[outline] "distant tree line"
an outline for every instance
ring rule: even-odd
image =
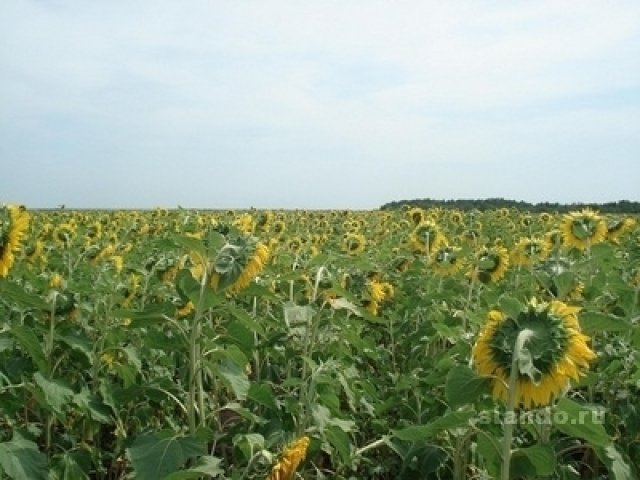
[[[521,211],[538,212],[557,212],[561,213],[589,208],[603,213],[634,214],[640,213],[640,202],[623,200],[614,202],[600,203],[573,203],[569,204],[548,202],[531,203],[500,198],[477,199],[437,200],[428,198],[424,199],[403,200],[388,202],[380,207],[381,210],[399,209],[405,206],[410,207],[455,209],[464,210],[477,210],[482,211],[501,208],[516,209]]]

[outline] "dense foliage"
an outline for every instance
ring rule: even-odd
[[[0,263],[12,253],[0,286],[0,476],[15,479],[173,479],[214,478],[243,479],[337,479],[598,478],[637,479],[640,456],[640,242],[637,218],[581,210],[565,215],[504,209],[476,210],[403,208],[371,212],[197,211],[191,210],[30,212],[30,222],[3,217]],[[512,399],[510,384],[523,388]]]

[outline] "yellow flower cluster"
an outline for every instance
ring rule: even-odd
[[[309,437],[304,436],[289,444],[284,450],[279,461],[274,465],[267,479],[268,480],[291,480],[301,462],[304,460],[310,443]]]
[[[21,242],[28,229],[30,216],[22,207],[18,207],[13,205],[8,205],[0,218],[0,278],[7,276],[15,260],[15,255],[20,249]]]
[[[247,287],[265,267],[269,259],[269,249],[264,243],[258,243],[255,248],[253,255],[249,259],[245,267],[239,276],[229,289],[230,293],[236,293]]]

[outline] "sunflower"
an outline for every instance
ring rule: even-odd
[[[409,209],[407,213],[414,225],[418,225],[423,222],[426,218],[426,213],[424,209],[418,207],[414,207]]]
[[[280,235],[286,231],[286,224],[284,221],[279,219],[274,222],[271,226],[271,231],[275,233],[276,235]]]
[[[436,275],[443,276],[450,276],[457,272],[462,266],[462,262],[459,256],[460,248],[451,246],[444,244],[435,251],[430,261],[430,267]]]
[[[496,282],[503,278],[509,265],[509,255],[506,248],[499,246],[493,246],[481,249],[476,255],[476,265],[471,274],[484,283]]]
[[[511,256],[511,261],[514,265],[523,266],[529,266],[533,264],[546,259],[549,254],[549,248],[548,244],[544,239],[537,237],[524,237],[519,240],[514,247]]]
[[[0,211],[0,278],[7,276],[15,260],[15,254],[20,250],[22,240],[25,235],[29,225],[29,215],[23,207],[11,205],[3,207]]]
[[[583,209],[582,211],[569,213],[564,216],[560,228],[564,242],[569,247],[574,247],[580,250],[585,250],[590,246],[605,240],[607,233],[607,226],[602,217],[595,212],[589,209]]]
[[[251,237],[244,238],[238,237],[231,240],[224,245],[217,254],[214,260],[210,283],[211,287],[215,290],[222,289],[228,289],[229,293],[236,293],[247,287],[264,268],[268,261],[270,254],[269,248],[264,244],[257,242]]]
[[[570,306],[556,300],[546,303],[539,303],[534,297],[520,312],[515,319],[498,310],[490,311],[485,324],[481,330],[472,352],[472,361],[477,371],[483,375],[491,376],[492,390],[493,397],[506,402],[508,398],[508,386],[512,365],[512,358],[516,341],[520,333],[526,330],[532,333],[523,349],[515,389],[516,404],[527,408],[547,406],[569,386],[570,380],[578,380],[582,375],[596,355],[587,344],[589,337],[581,333],[577,316],[579,308]]]
[[[72,222],[58,224],[53,233],[53,237],[54,241],[58,243],[61,247],[65,248],[69,248],[72,242],[76,235],[77,228]]]
[[[42,240],[36,239],[25,245],[23,251],[25,259],[31,264],[42,263],[40,264],[46,263],[46,259],[44,257],[44,243]]]
[[[253,216],[249,213],[244,213],[238,217],[234,220],[233,225],[237,227],[241,231],[244,233],[249,234],[253,232],[255,226],[255,222]]]
[[[615,219],[610,222],[607,227],[607,239],[615,243],[619,243],[619,238],[634,227],[636,223],[636,220],[630,217],[622,219]]]
[[[449,221],[453,224],[458,225],[462,224],[464,219],[464,215],[461,211],[457,210],[453,210],[449,215]]]
[[[439,248],[446,240],[444,236],[440,231],[435,222],[429,220],[419,223],[410,235],[409,242],[414,252],[430,254]]]
[[[362,234],[354,232],[349,232],[344,235],[342,243],[342,249],[348,254],[354,256],[360,255],[364,251],[366,244],[366,238]]]
[[[305,457],[310,443],[309,437],[304,436],[289,444],[283,451],[281,457],[277,463],[272,468],[267,480],[291,480],[294,476],[297,469]]]

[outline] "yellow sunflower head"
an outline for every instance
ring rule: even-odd
[[[569,213],[564,216],[560,228],[564,242],[569,247],[574,247],[580,250],[584,250],[593,245],[605,240],[607,233],[607,226],[603,218],[595,212],[589,209],[583,209],[582,211]]]
[[[608,224],[607,229],[607,238],[615,243],[618,243],[620,237],[621,237],[627,232],[633,229],[636,224],[636,219],[629,217],[622,219],[614,219]]]
[[[7,276],[15,260],[15,255],[20,249],[22,241],[28,229],[29,225],[30,216],[23,207],[12,205],[0,208],[0,278]]]
[[[418,225],[423,222],[426,218],[426,211],[421,208],[417,207],[413,207],[408,210],[407,214],[411,221],[414,225]]]
[[[430,266],[434,273],[440,276],[449,276],[454,274],[461,269],[463,263],[460,257],[460,248],[451,246],[444,244],[435,251],[430,261]]]
[[[478,373],[492,377],[492,393],[495,398],[506,402],[509,394],[508,387],[513,361],[514,348],[518,337],[523,331],[528,331],[531,335],[520,353],[515,396],[517,404],[526,408],[539,407],[548,405],[568,388],[570,380],[578,380],[582,375],[596,355],[588,346],[589,337],[581,333],[577,316],[579,308],[570,306],[556,300],[549,303],[540,303],[534,297],[514,318],[498,310],[490,311],[485,324],[481,330],[472,351],[472,361]]]
[[[519,240],[514,247],[511,256],[511,260],[514,265],[525,266],[529,266],[546,259],[549,254],[549,248],[548,243],[544,241],[544,239],[537,237],[524,237]]]
[[[474,269],[472,273],[475,277],[483,283],[487,283],[496,282],[503,278],[509,265],[509,255],[507,249],[501,246],[493,246],[483,248],[476,254],[475,265]]]
[[[366,238],[362,234],[354,232],[349,232],[344,235],[342,243],[342,248],[344,252],[350,255],[355,256],[360,255],[364,250],[366,246]]]
[[[411,234],[409,242],[414,252],[421,253],[431,254],[439,248],[446,240],[435,222],[431,220],[426,220],[417,225]]]
[[[210,283],[211,287],[215,290],[227,289],[229,293],[236,293],[247,287],[265,267],[269,259],[270,253],[269,248],[252,237],[239,237],[231,237],[219,250],[213,262]]]

